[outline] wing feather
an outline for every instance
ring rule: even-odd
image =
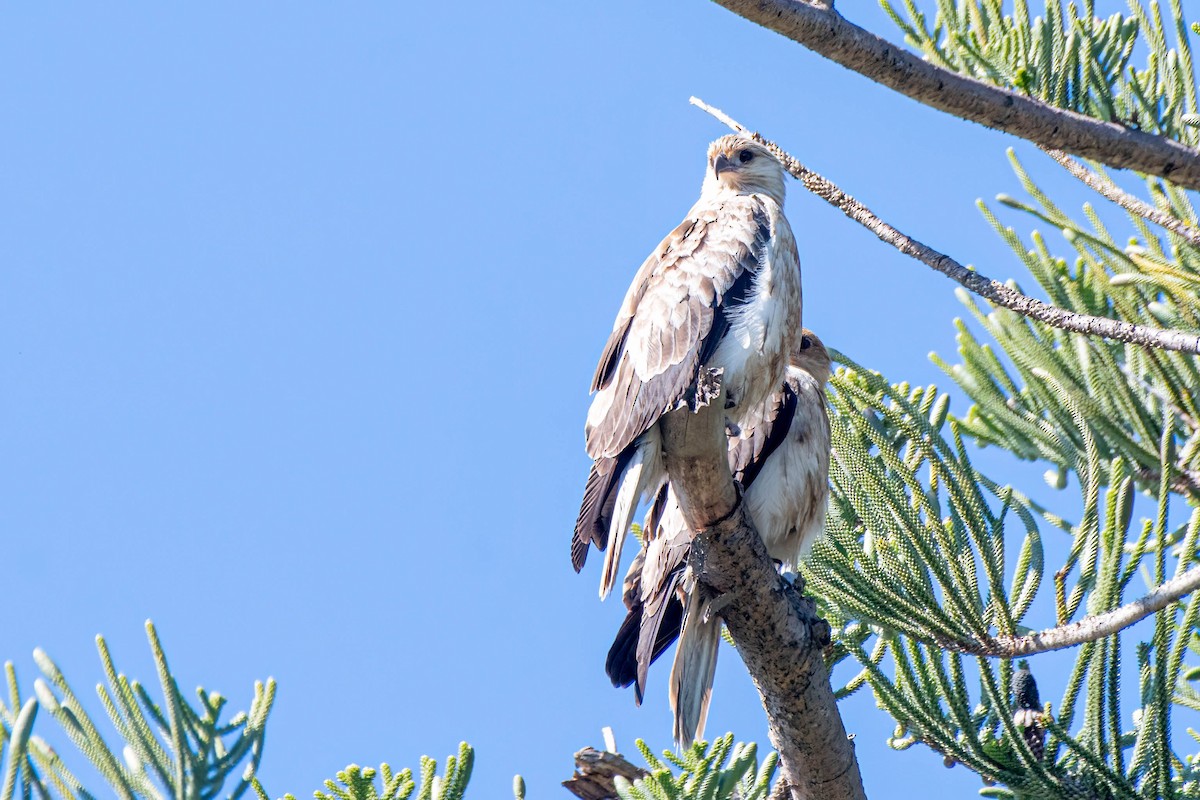
[[[770,235],[769,216],[761,200],[750,196],[724,200],[717,204],[697,206],[643,264],[627,294],[593,380],[595,396],[585,432],[588,454],[594,459],[617,456],[663,414],[680,406],[694,387],[697,375],[729,328],[725,310],[745,300],[765,254]]]
[[[607,341],[591,385],[590,392],[594,392],[607,386],[616,368],[617,362],[623,350],[631,319],[618,320],[618,326],[612,333]]]
[[[763,467],[766,461],[785,441],[794,419],[799,397],[789,384],[784,383],[779,391],[773,393],[761,407],[743,423],[739,435],[730,439],[730,465],[735,479],[745,488],[749,488]]]
[[[674,715],[674,737],[678,747],[686,747],[702,736],[709,707],[720,641],[721,618],[707,615],[699,588],[695,586],[689,593],[670,681],[670,700]]]
[[[600,459],[593,463],[585,487],[584,498],[576,523],[571,546],[572,564],[576,572],[580,572],[587,558],[589,542],[603,552],[608,544],[608,536],[615,510],[618,494],[625,471],[636,452],[636,448],[629,447],[615,458]]]
[[[657,494],[646,518],[648,534],[625,579],[623,597],[629,612],[610,649],[605,669],[615,686],[635,685],[636,700],[640,703],[645,691],[648,668],[679,636],[683,619],[684,605],[677,589],[685,571],[692,535],[683,520],[677,504],[665,482]]]
[[[670,600],[662,606],[658,617],[648,617],[644,606],[639,604],[629,611],[610,648],[606,661],[606,672],[615,687],[623,688],[634,684],[636,701],[639,705],[644,697],[645,683],[645,671],[640,664],[639,651],[644,651],[643,641],[651,642],[648,665],[659,658],[677,639],[681,630],[684,605],[673,591]]]

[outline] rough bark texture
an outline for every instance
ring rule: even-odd
[[[1022,636],[992,637],[982,640],[940,642],[944,648],[970,654],[993,657],[1014,658],[1071,647],[1113,635],[1159,611],[1200,587],[1200,567],[1191,567],[1158,587],[1147,595],[1123,606],[1104,613],[1089,616],[1077,622],[1052,628]]]
[[[829,5],[803,0],[714,0],[727,9],[799,43],[829,59],[928,106],[1028,140],[1045,147],[1060,150],[1116,167],[1159,176],[1185,188],[1200,189],[1200,153],[1178,142],[1047,105],[1028,96],[968,78],[930,64],[914,54],[847,21]]]
[[[837,708],[821,652],[829,640],[829,626],[816,615],[814,605],[778,574],[742,505],[728,468],[723,403],[717,401],[693,413],[689,408],[670,413],[661,420],[666,465],[686,520],[699,532],[689,556],[700,586],[714,598],[714,606],[726,623],[759,693],[768,717],[770,739],[781,758],[782,777],[796,800],[866,800],[852,742],[848,739]]]
[[[685,519],[693,531],[700,531],[730,516],[738,507],[740,499],[728,465],[724,404],[725,394],[719,389],[705,400],[706,404],[697,406],[695,411],[686,407],[664,416],[659,423],[662,434],[665,465]],[[719,448],[719,458],[713,459],[711,450],[715,446]],[[702,381],[715,379],[711,373],[702,377]]]
[[[575,774],[561,784],[570,792],[583,800],[612,800],[618,797],[615,788],[615,776],[619,775],[632,782],[649,774],[644,770],[635,766],[616,753],[604,752],[588,747],[575,753]]]
[[[1043,147],[1045,152],[1075,177],[1098,193],[1129,211],[1180,236],[1193,246],[1200,246],[1200,231],[1178,218],[1126,192],[1105,177],[1087,168],[1061,151]]]

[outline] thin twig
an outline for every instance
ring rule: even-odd
[[[972,292],[997,305],[1059,329],[1167,350],[1200,354],[1200,335],[1180,330],[1162,329],[1068,311],[1029,297],[958,262],[897,230],[827,179],[803,166],[800,162],[773,142],[748,129],[719,110],[692,96],[690,102],[739,132],[750,136],[773,152],[787,170],[809,190],[873,232],[881,240],[961,284]]]
[[[1175,468],[1176,474],[1169,478],[1169,486],[1172,492],[1183,495],[1195,495],[1200,492],[1200,473],[1183,467],[1177,464]],[[1139,468],[1136,472],[1137,480],[1147,484],[1158,485],[1161,481],[1161,471],[1145,468]]]
[[[1049,105],[1027,95],[971,78],[932,64],[913,53],[846,20],[828,4],[808,0],[715,0],[718,4],[740,16],[780,34],[849,69],[931,107],[1035,143],[1120,168],[1159,176],[1185,188],[1200,189],[1200,152],[1177,141]]]
[[[1192,245],[1200,248],[1200,230],[1148,203],[1124,191],[1109,179],[1087,168],[1060,150],[1043,147],[1042,149],[1076,178],[1103,196],[1130,212],[1164,228],[1178,235]]]
[[[1066,648],[1112,635],[1159,611],[1200,587],[1200,567],[1192,567],[1161,585],[1145,596],[1124,606],[1105,613],[1089,616],[1075,623],[1059,626],[1023,636],[1008,636],[966,641],[945,641],[939,643],[947,649],[969,654],[993,657],[1013,658]]]

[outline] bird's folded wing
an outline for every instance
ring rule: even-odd
[[[637,684],[639,695],[644,693],[649,665],[677,638],[683,610],[677,590],[685,569],[693,535],[692,531],[684,524],[676,502],[672,497],[669,501],[674,508],[667,512],[670,527],[660,526],[658,538],[649,543],[642,571],[641,596],[643,607],[643,618],[636,655],[637,665]]]
[[[572,540],[571,551],[572,564],[577,573],[581,570],[586,560],[590,543],[603,551],[608,545],[608,535],[625,469],[635,453],[635,448],[628,449],[614,458],[602,458],[595,461],[590,469],[581,506]]]
[[[639,704],[644,693],[648,668],[678,637],[682,620],[683,606],[676,589],[682,577],[690,547],[691,533],[684,525],[676,503],[664,485],[647,517],[647,521],[665,518],[666,525],[648,523],[646,538],[626,576],[623,589],[623,598],[629,613],[610,650],[605,669],[616,686],[626,686],[636,683],[635,690]]]
[[[730,326],[724,310],[745,302],[771,236],[768,214],[759,198],[741,196],[694,207],[686,220],[669,235],[642,266],[628,292],[593,379],[594,397],[585,431],[587,452],[592,459],[616,457],[663,414],[682,405],[694,386],[698,370],[712,354]]]
[[[793,421],[798,402],[798,396],[791,386],[784,382],[779,391],[773,393],[764,404],[755,409],[745,418],[737,435],[730,439],[729,452],[730,466],[735,479],[746,489],[751,485],[768,459],[786,439]]]

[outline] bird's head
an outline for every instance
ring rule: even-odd
[[[730,191],[740,194],[757,193],[769,195],[782,205],[785,193],[784,172],[782,165],[767,148],[747,137],[739,134],[729,134],[713,142],[708,149],[708,164],[704,186],[705,192]]]
[[[792,366],[809,373],[816,381],[818,385],[823,387],[830,377],[832,369],[830,355],[823,343],[811,330],[804,329],[789,359]]]

